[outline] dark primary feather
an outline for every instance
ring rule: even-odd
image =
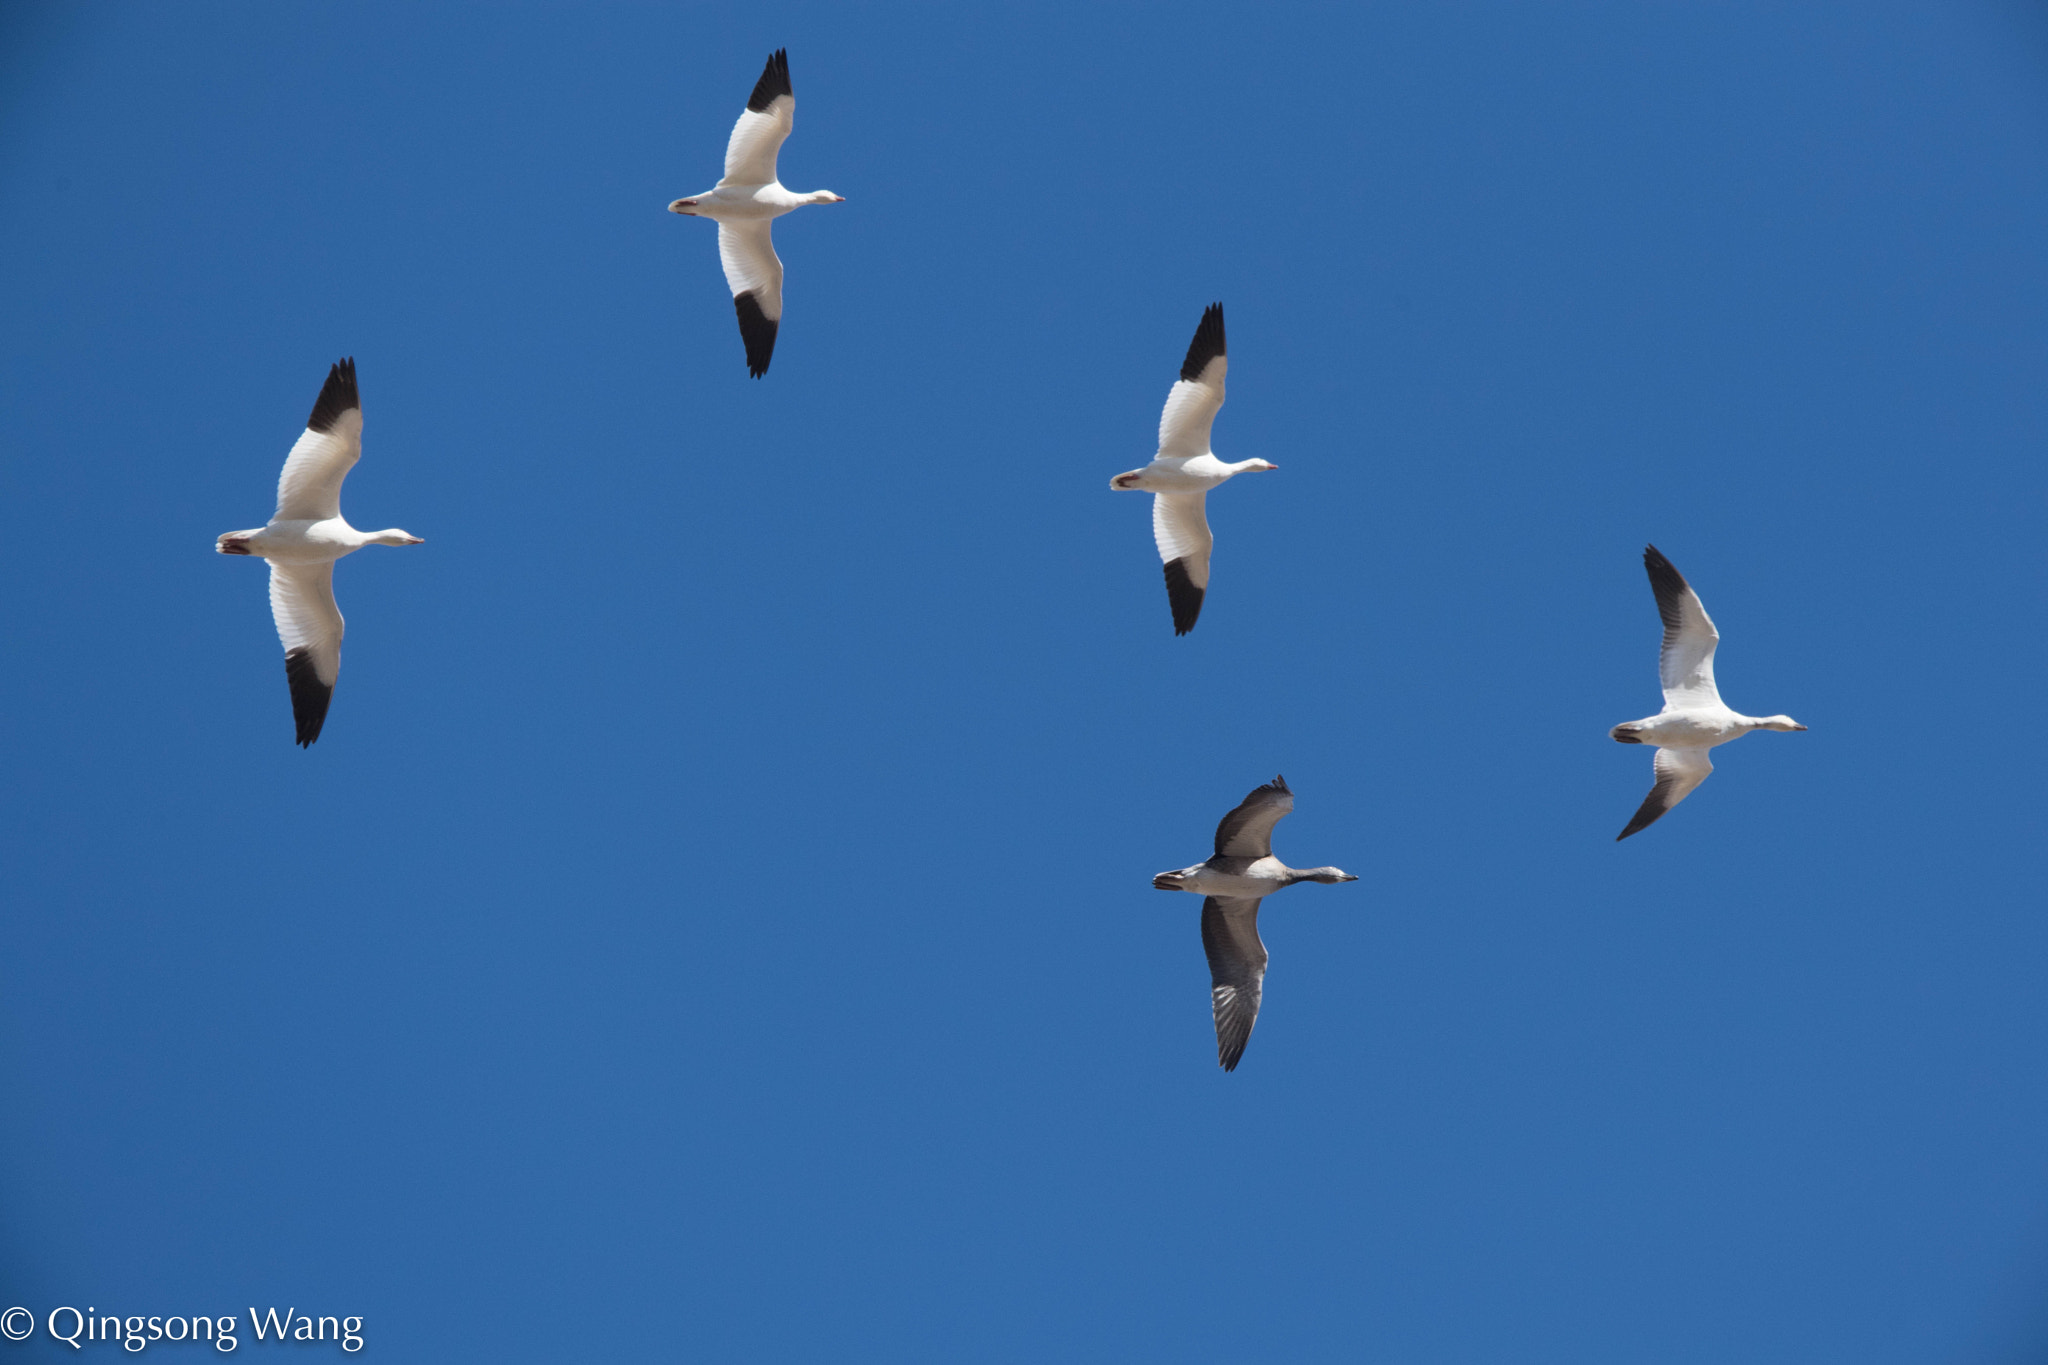
[[[765,112],[777,96],[793,96],[787,64],[786,49],[778,49],[768,59],[763,73],[757,82],[746,106],[749,111]]]
[[[778,330],[778,322],[767,318],[751,290],[735,296],[734,301],[744,345],[749,373],[756,378],[763,376],[768,369]]]
[[[320,735],[332,696],[333,687],[319,681],[310,649],[301,647],[287,651],[286,668],[296,728],[296,743],[302,747],[309,747]]]
[[[1282,777],[1277,775],[1273,781],[1256,788],[1220,822],[1216,833],[1215,850],[1217,856],[1256,858],[1271,856],[1271,832],[1276,822],[1293,808],[1293,795]]]
[[[1209,361],[1226,355],[1222,305],[1218,302],[1211,305],[1205,310],[1180,371],[1180,379],[1189,381],[1198,380]]]
[[[1661,776],[1655,783],[1651,791],[1622,832],[1615,837],[1617,842],[1627,838],[1652,824],[1662,817],[1672,807],[1667,799],[1671,789],[1675,784],[1675,778]]]
[[[1232,1072],[1241,1058],[1258,1015],[1262,994],[1262,981],[1268,958],[1257,931],[1256,917],[1261,900],[1211,897],[1205,899],[1201,923],[1203,941],[1212,976],[1212,1011],[1217,1038],[1219,1066]]]
[[[308,419],[307,428],[319,433],[329,432],[345,411],[360,407],[354,358],[348,357],[334,364]]]
[[[1205,589],[1194,586],[1183,558],[1165,562],[1164,574],[1177,637],[1189,633],[1196,623],[1205,597]]]
[[[1687,580],[1654,545],[1648,545],[1644,553],[1644,562],[1665,630],[1665,644],[1671,644],[1683,626],[1685,597],[1691,592]]]

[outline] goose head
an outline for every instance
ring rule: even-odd
[[[1344,872],[1342,869],[1326,866],[1318,868],[1302,870],[1296,873],[1297,880],[1306,880],[1326,884],[1337,884],[1359,880],[1358,876]]]
[[[1161,872],[1154,876],[1153,885],[1155,889],[1174,891],[1187,889],[1184,884],[1188,875],[1188,869]]]
[[[423,544],[424,540],[398,528],[393,528],[369,536],[364,543],[391,546],[407,546]]]
[[[818,190],[804,196],[804,204],[820,204],[845,202],[844,197],[826,190]]]
[[[1780,714],[1775,716],[1759,719],[1754,724],[1754,728],[1786,732],[1805,732],[1808,727],[1798,723],[1789,716]]]
[[[1237,463],[1234,467],[1235,472],[1261,472],[1278,470],[1279,465],[1262,459],[1254,458]]]

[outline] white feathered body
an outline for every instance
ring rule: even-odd
[[[688,205],[675,211],[688,216],[698,216],[720,221],[762,221],[776,218],[808,204],[836,200],[819,200],[815,194],[797,194],[787,189],[777,181],[764,184],[721,184],[712,190],[675,202]]]
[[[352,527],[344,518],[338,516],[319,520],[296,519],[274,520],[258,530],[228,533],[219,538],[220,542],[239,542],[243,553],[273,560],[300,563],[333,562],[372,542],[373,537]]]
[[[1237,464],[1224,463],[1211,452],[1195,456],[1158,456],[1146,467],[1116,476],[1110,485],[1117,491],[1149,491],[1157,493],[1205,493],[1254,465],[1263,465],[1264,461],[1247,461]]]
[[[1716,703],[1668,708],[1657,715],[1617,728],[1632,736],[1635,742],[1663,747],[1710,748],[1732,741],[1759,727],[1759,720],[1735,713],[1724,705]]]

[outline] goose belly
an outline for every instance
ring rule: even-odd
[[[1157,461],[1136,472],[1136,477],[1124,486],[1159,493],[1186,493],[1205,492],[1218,486],[1230,477],[1228,472],[1216,473],[1187,468],[1185,462],[1176,461]]]
[[[346,522],[337,518],[320,521],[295,521],[273,522],[252,543],[251,550],[267,558],[310,563],[335,560],[357,549],[353,531]]]
[[[1637,734],[1639,742],[1660,747],[1706,748],[1716,746],[1740,737],[1746,730],[1731,716],[1724,717],[1692,712],[1662,714],[1639,723],[1643,727]]]
[[[1226,871],[1204,866],[1198,870],[1185,882],[1185,889],[1209,896],[1256,899],[1269,895],[1286,884],[1285,871],[1276,860],[1264,859],[1240,871]]]
[[[736,221],[772,219],[790,212],[794,206],[788,202],[789,193],[778,184],[754,186],[729,186],[716,189],[707,195],[700,196],[696,215],[715,219]]]

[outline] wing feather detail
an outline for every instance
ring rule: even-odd
[[[1693,705],[1720,702],[1712,661],[1719,635],[1696,593],[1681,574],[1653,544],[1644,551],[1644,561],[1664,628],[1659,667],[1660,684],[1670,705]]]
[[[1210,897],[1204,901],[1201,924],[1203,942],[1212,977],[1212,1012],[1217,1040],[1219,1066],[1232,1072],[1238,1065],[1255,1024],[1262,1001],[1262,983],[1269,958],[1257,930],[1258,899]]]
[[[1177,636],[1186,634],[1195,626],[1206,595],[1213,539],[1205,514],[1205,492],[1182,494],[1160,493],[1154,495],[1153,520],[1155,542],[1164,565],[1165,578]]]
[[[770,220],[720,222],[719,227],[719,250],[724,271],[734,301],[750,374],[757,378],[767,372],[782,316],[783,266],[773,248]]]
[[[340,516],[339,499],[343,480],[360,457],[362,416],[353,358],[346,358],[333,365],[304,430],[288,454],[279,478],[276,520],[325,520]]]
[[[1170,390],[1161,418],[1158,458],[1191,457],[1209,453],[1213,421],[1224,401],[1227,366],[1222,306],[1219,302],[1206,309],[1182,366],[1181,377]]]
[[[1293,809],[1293,795],[1282,776],[1277,775],[1272,781],[1252,790],[1241,803],[1224,817],[1216,830],[1215,855],[1255,859],[1272,856],[1271,837],[1274,825]]]
[[[1706,748],[1658,748],[1653,765],[1655,781],[1652,789],[1616,841],[1625,839],[1654,823],[1700,785],[1714,771]]]
[[[293,563],[272,559],[270,565],[270,596],[275,624],[286,653],[286,670],[293,705],[297,744],[307,748],[319,737],[338,675],[344,620],[332,595],[333,562]]]
[[[794,99],[788,72],[786,50],[777,50],[770,58],[730,136],[721,185],[762,185],[776,182],[779,149],[793,128]]]

